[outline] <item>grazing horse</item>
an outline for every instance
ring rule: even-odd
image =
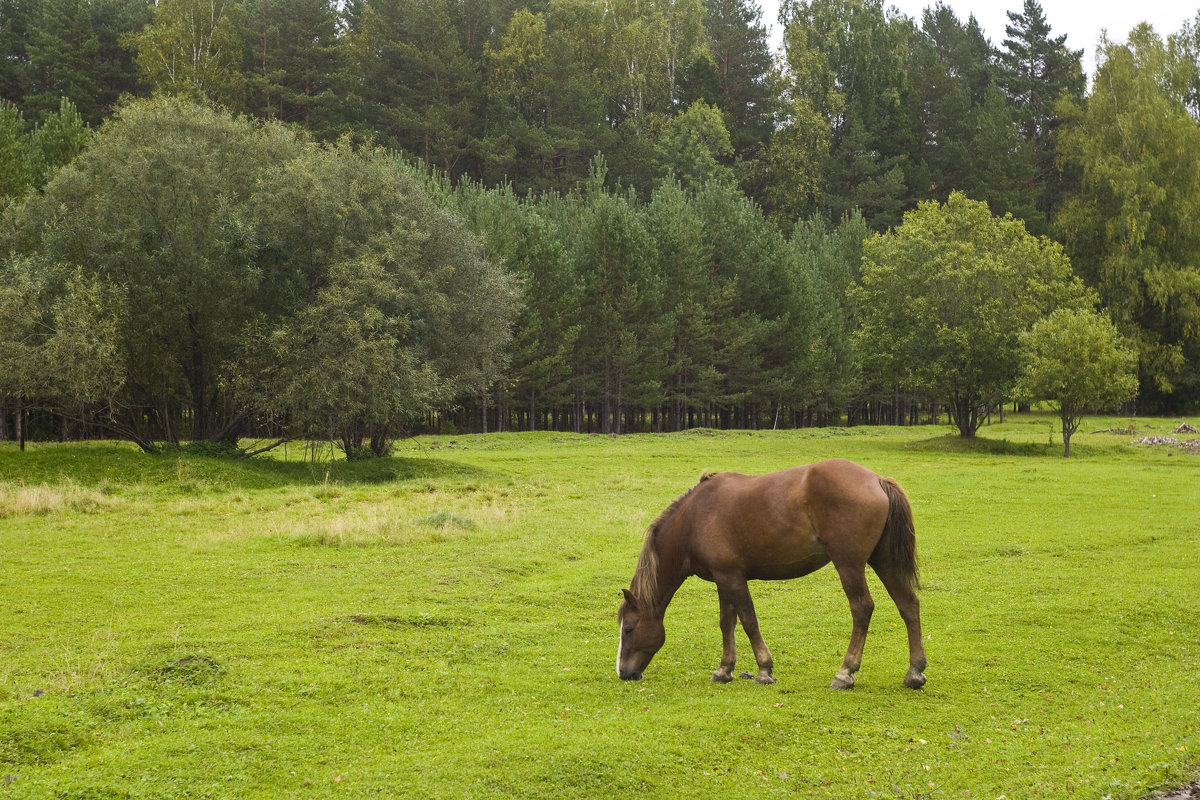
[[[619,678],[638,680],[665,640],[663,618],[668,604],[687,577],[694,575],[717,584],[723,647],[720,667],[712,675],[713,682],[731,682],[736,658],[734,630],[739,618],[758,662],[758,683],[774,683],[772,657],[761,636],[747,580],[781,580],[807,575],[832,561],[849,602],[853,625],[848,651],[831,685],[835,690],[853,687],[874,605],[868,589],[865,568],[869,563],[896,605],[907,628],[910,664],[903,685],[915,689],[924,685],[926,664],[916,591],[919,587],[912,513],[906,495],[897,483],[848,460],[835,459],[761,475],[747,475],[729,472],[705,475],[696,486],[672,503],[649,526],[633,578],[618,612],[621,630],[617,667]]]

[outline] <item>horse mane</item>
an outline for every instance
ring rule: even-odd
[[[630,592],[645,609],[652,609],[658,593],[658,533],[678,508],[698,487],[718,473],[706,472],[701,475],[697,484],[676,499],[659,514],[649,526],[645,535],[642,547],[631,583]]]

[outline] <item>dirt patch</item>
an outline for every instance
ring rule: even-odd
[[[1151,800],[1200,800],[1200,779],[1197,780],[1170,793],[1160,796],[1156,796]]]
[[[156,674],[159,679],[189,685],[196,685],[206,683],[223,675],[225,668],[214,659],[206,655],[198,654],[193,654],[176,659],[172,659],[163,664],[156,670]]]

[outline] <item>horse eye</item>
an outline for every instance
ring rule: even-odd
[[[632,634],[634,628],[630,626],[629,627],[625,627],[623,630],[624,634],[628,635]]]

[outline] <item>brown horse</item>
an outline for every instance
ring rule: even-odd
[[[865,567],[870,564],[895,603],[907,628],[910,666],[903,683],[914,690],[924,685],[926,662],[920,625],[914,527],[909,501],[898,484],[848,460],[836,459],[762,475],[746,475],[728,472],[704,476],[698,484],[664,510],[649,527],[631,584],[619,609],[621,636],[617,664],[619,678],[638,680],[665,640],[663,618],[669,602],[687,577],[694,575],[717,584],[723,645],[721,664],[711,677],[716,682],[731,682],[736,658],[734,634],[738,618],[751,643],[758,666],[758,683],[774,683],[772,657],[761,635],[746,581],[788,579],[806,575],[832,562],[849,601],[853,626],[846,657],[831,686],[843,690],[853,687],[874,605],[867,586]]]

